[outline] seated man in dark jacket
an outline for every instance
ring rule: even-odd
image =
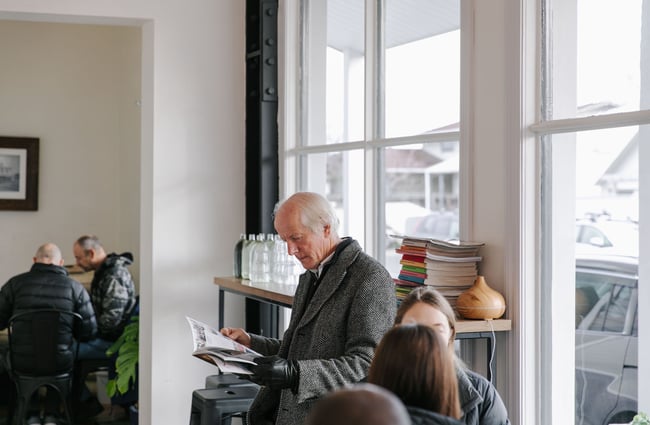
[[[101,359],[106,358],[106,351],[117,339],[122,333],[136,304],[135,286],[131,275],[127,267],[132,263],[133,257],[131,253],[107,254],[97,237],[90,235],[85,235],[76,240],[73,246],[73,251],[77,265],[86,271],[94,271],[94,276],[91,283],[90,294],[92,303],[96,314],[98,330],[96,339],[80,345],[79,350],[79,359]]]
[[[91,301],[96,314],[98,330],[97,337],[90,341],[80,344],[78,355],[79,360],[96,359],[108,359],[106,351],[119,338],[133,313],[137,303],[134,282],[127,267],[133,263],[133,256],[129,251],[121,254],[107,253],[97,237],[93,235],[85,235],[78,238],[73,245],[73,251],[77,265],[86,271],[94,271],[94,275],[91,283],[90,292]],[[85,385],[81,387],[79,417],[91,417],[101,412],[102,406]],[[113,411],[111,407],[111,416]]]
[[[0,329],[7,328],[9,320],[14,314],[31,310],[43,308],[52,308],[79,313],[82,318],[82,323],[74,329],[74,338],[79,341],[89,340],[95,336],[96,330],[96,317],[88,293],[80,283],[69,277],[64,265],[60,249],[54,243],[46,243],[39,248],[33,259],[34,263],[29,272],[20,274],[10,279],[0,290]],[[45,423],[55,423],[54,417],[58,409],[58,399],[55,391],[48,390],[45,399]],[[12,333],[13,348],[20,351],[20,346],[32,343],[19,334]],[[15,359],[15,366],[24,369],[34,364],[34,360],[24,356],[20,356]],[[66,365],[74,360],[74,353],[61,351],[57,361]],[[33,409],[30,408],[30,418],[27,423],[41,423],[36,406],[37,400],[33,400]],[[68,340],[70,335],[59,335],[62,341]]]

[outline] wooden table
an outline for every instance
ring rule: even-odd
[[[259,301],[283,307],[291,308],[296,285],[290,285],[274,283],[256,283],[246,280],[233,277],[214,277],[214,284],[219,285],[219,312],[218,325],[220,330],[224,325],[224,304],[225,292],[237,294]],[[496,319],[494,320],[458,320],[456,326],[456,339],[486,339],[488,355],[487,364],[487,378],[492,381],[492,371],[491,365],[493,361],[492,353],[495,342],[495,332],[511,331],[511,319]]]
[[[90,288],[90,285],[94,275],[94,271],[85,271],[75,264],[76,265],[66,265],[65,267],[68,272],[70,278],[76,280],[82,284],[89,292]]]

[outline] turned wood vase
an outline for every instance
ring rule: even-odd
[[[506,307],[504,298],[501,293],[489,287],[483,276],[479,275],[476,280],[473,286],[468,289],[459,296],[457,301],[456,308],[461,317],[467,319],[480,319],[484,320],[500,318],[504,314]]]

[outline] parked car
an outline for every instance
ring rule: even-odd
[[[630,423],[637,410],[638,322],[638,258],[606,255],[584,255],[576,257],[576,303],[575,368],[576,424],[591,425],[604,425],[612,423]]]
[[[393,201],[385,203],[385,220],[386,224],[385,231],[385,247],[389,252],[399,247],[401,243],[401,239],[392,237],[391,235],[408,235],[407,224],[409,220],[420,218],[430,214],[432,211],[413,202],[401,201]]]
[[[631,220],[624,220],[604,219],[581,219],[576,221],[576,251],[578,254],[582,253],[609,254],[633,256],[638,257],[639,236],[638,238],[638,223]]]
[[[459,240],[459,219],[457,213],[451,212],[434,212],[425,216],[408,218],[406,222],[406,234],[410,236],[420,237],[424,237],[442,240]]]

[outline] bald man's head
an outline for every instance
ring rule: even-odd
[[[33,259],[34,263],[50,264],[59,265],[59,266],[63,265],[63,260],[61,252],[59,248],[55,244],[51,243],[46,243],[39,247]]]
[[[329,393],[314,405],[307,418],[306,425],[410,425],[411,421],[408,413],[404,405],[394,394],[383,388],[369,383],[365,383],[342,389]]]

